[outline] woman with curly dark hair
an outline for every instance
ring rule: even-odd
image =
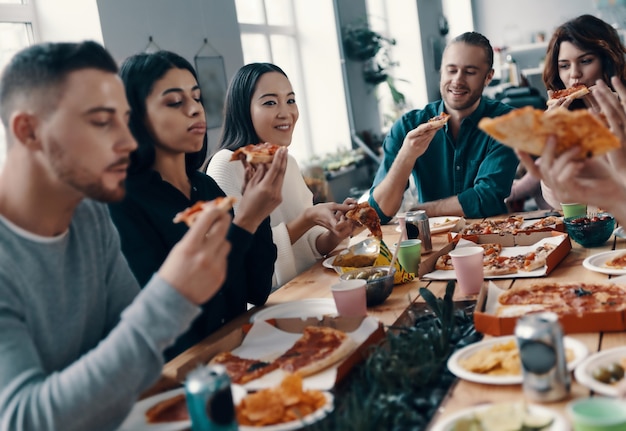
[[[578,84],[583,84],[588,87],[592,87],[596,84],[597,80],[602,80],[613,89],[611,83],[611,76],[617,76],[622,83],[626,84],[626,49],[622,43],[618,33],[611,25],[592,15],[582,15],[564,23],[556,29],[548,45],[543,74],[543,80],[550,96],[555,91],[573,87]],[[587,106],[597,107],[593,94],[593,87],[590,94],[581,100],[575,99],[561,98],[554,106],[560,106],[575,109]]]
[[[571,109],[584,109],[591,108],[595,113],[600,113],[600,107],[594,96],[595,85],[600,81],[606,84],[615,93],[615,89],[611,81],[611,77],[626,85],[626,50],[617,31],[606,22],[592,15],[585,14],[572,19],[559,26],[554,32],[548,44],[543,74],[543,79],[550,99],[555,91],[567,89],[583,83],[591,92],[581,98],[562,97],[549,104],[548,110],[560,107]],[[560,203],[552,191],[545,183],[541,182],[542,198],[553,208],[560,208]],[[626,154],[622,151],[612,151],[607,157],[611,165],[618,169],[626,165]]]

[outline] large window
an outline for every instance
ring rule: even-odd
[[[328,25],[320,26],[314,23],[334,23],[333,0],[317,0],[313,2],[296,2],[292,0],[235,0],[245,63],[256,62],[271,62],[281,67],[289,77],[296,95],[300,116],[289,152],[300,161],[305,161],[314,155],[322,155],[351,147],[348,121],[336,32],[324,30]]]
[[[33,0],[0,0],[0,69],[3,69],[8,62],[16,52],[32,44],[35,39],[35,17]],[[0,125],[0,168],[3,166],[6,153],[6,140],[4,128]]]

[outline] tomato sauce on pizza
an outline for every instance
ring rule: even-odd
[[[275,154],[281,146],[275,144],[269,143],[252,144],[239,148],[232,153],[231,161],[244,160],[248,163],[252,164],[271,163]]]

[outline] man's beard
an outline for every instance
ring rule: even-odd
[[[52,141],[50,147],[50,163],[58,178],[62,182],[75,189],[86,197],[105,203],[121,201],[125,195],[125,180],[121,180],[114,189],[106,189],[100,178],[82,169],[66,157],[67,153],[65,149],[55,141]],[[128,164],[128,158],[124,158],[116,161],[105,169],[110,169],[122,164]]]

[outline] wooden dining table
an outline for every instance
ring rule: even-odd
[[[145,397],[180,385],[186,373],[198,365],[207,361],[215,352],[211,350],[215,343],[247,323],[256,311],[279,304],[314,298],[332,298],[330,286],[338,282],[338,275],[332,268],[326,268],[321,260],[271,294],[264,307],[255,307],[228,323],[222,328],[169,362],[164,367],[161,380],[143,395]],[[584,259],[594,254],[605,251],[626,249],[626,240],[612,236],[602,247],[585,248],[572,241],[572,249],[551,273],[540,278],[516,278],[495,280],[500,288],[507,289],[513,286],[526,286],[538,281],[562,282],[567,281],[594,282],[607,282],[612,276],[588,270],[582,264]],[[521,385],[489,385],[457,379],[451,387],[430,423],[429,427],[461,410],[488,403],[521,400],[525,399]],[[409,307],[414,303],[423,301],[419,294],[420,287],[428,288],[436,297],[443,297],[447,281],[416,280],[394,286],[392,293],[383,304],[368,308],[368,315],[376,318],[387,328],[406,320]],[[590,354],[613,347],[626,345],[626,331],[567,334],[585,345]],[[590,396],[592,391],[573,380],[570,394],[566,399],[544,405],[566,417],[566,406],[572,399]],[[433,252],[422,254],[422,266],[434,261],[439,250],[450,246],[448,232],[432,235]],[[397,224],[383,225],[383,239],[390,247],[398,241],[400,233]],[[358,243],[367,237],[368,232],[364,231],[343,244],[343,248]],[[476,300],[476,295],[466,296],[455,289],[454,301]]]

